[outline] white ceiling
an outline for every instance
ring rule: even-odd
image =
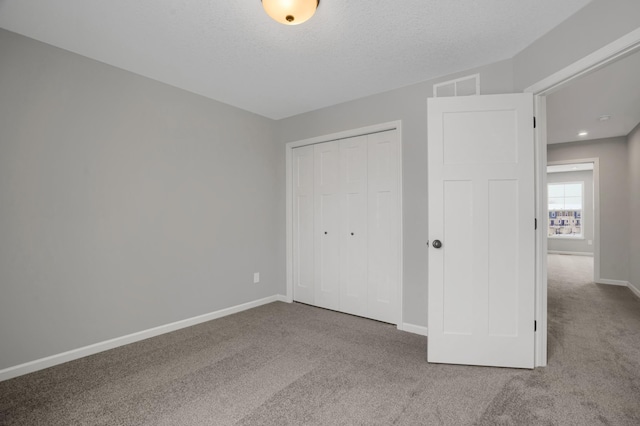
[[[0,0],[0,27],[174,86],[272,118],[278,119],[510,58],[587,4],[591,0],[322,0],[315,16],[303,25],[285,26],[272,21],[264,12],[259,0]]]
[[[628,135],[640,121],[640,52],[637,52],[580,79],[552,94],[547,96],[547,121],[548,143],[557,143],[596,139]],[[599,116],[610,115],[610,120],[600,121]],[[587,131],[589,135],[581,137],[577,135],[582,131]]]

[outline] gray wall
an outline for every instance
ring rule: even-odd
[[[284,169],[282,145],[275,143],[273,121],[82,57],[0,29],[0,369],[109,339],[284,292]],[[261,272],[261,284],[252,284],[253,272]]]
[[[514,70],[515,88],[520,91],[584,57],[598,49],[623,36],[639,27],[640,1],[636,0],[594,0],[561,24],[533,43],[513,58]]]
[[[640,292],[640,123],[628,136],[628,156],[629,178],[630,224],[629,231],[629,282]]]
[[[422,326],[427,326],[427,249],[426,242],[429,238],[427,232],[427,104],[427,98],[432,96],[434,83],[469,74],[480,72],[482,94],[513,92],[512,66],[510,61],[504,61],[492,65],[439,79],[425,82],[292,117],[279,122],[279,140],[284,143],[395,120],[402,120],[403,166],[403,239],[404,263],[403,267],[404,279],[404,322]]]
[[[548,238],[548,250],[553,251],[584,253],[588,253],[593,254],[593,245],[589,245],[589,241],[593,241],[594,237],[594,212],[593,175],[593,171],[587,171],[547,173],[547,179],[548,183],[570,182],[582,182],[584,194],[583,203],[583,210],[581,219],[583,230],[583,238],[554,238],[552,237]]]
[[[601,263],[600,278],[605,279],[627,281],[629,269],[628,243],[629,233],[629,196],[627,156],[627,142],[626,137],[618,137],[591,141],[557,144],[549,145],[547,151],[549,162],[553,161],[570,160],[590,158],[599,158],[600,172],[599,178],[600,184],[599,192],[600,196],[600,259]]]

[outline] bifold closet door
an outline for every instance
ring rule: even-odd
[[[368,317],[395,324],[399,323],[400,266],[400,226],[399,171],[398,167],[399,143],[396,130],[368,135],[368,210]]]
[[[341,201],[340,217],[341,221],[340,270],[341,311],[356,315],[367,316],[367,285],[368,281],[367,260],[368,242],[367,211],[367,136],[359,136],[340,141],[340,153],[341,165],[340,169]]]
[[[396,131],[388,131],[293,149],[293,300],[395,324],[399,323],[400,289],[400,215],[399,139]]]
[[[293,298],[297,301],[310,304],[314,304],[315,299],[314,290],[314,201],[314,146],[307,146],[293,149],[293,171],[292,175],[293,179],[293,215],[292,249],[293,253]]]
[[[325,308],[336,310],[340,310],[340,284],[339,280],[340,266],[340,239],[341,230],[340,221],[341,217],[340,152],[340,142],[325,142],[314,146],[314,175],[315,179],[314,192],[314,212],[315,274],[315,305]]]

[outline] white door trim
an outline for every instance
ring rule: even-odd
[[[563,87],[576,79],[593,72],[633,53],[640,48],[640,28],[637,28],[624,36],[614,41],[551,75],[528,87],[523,91],[539,95],[547,95]]]
[[[399,250],[400,261],[398,307],[399,311],[397,329],[403,329],[403,247],[403,197],[402,144],[402,137],[401,120],[398,120],[339,132],[315,137],[291,142],[285,144],[286,202],[286,302],[293,303],[293,219],[292,214],[293,200],[292,152],[294,148],[353,137],[393,130],[398,132],[399,149],[398,156],[399,202],[399,231],[400,235]]]
[[[553,161],[547,162],[547,165],[578,164],[581,163],[593,163],[593,195],[594,211],[593,215],[594,237],[593,255],[594,259],[594,265],[593,278],[596,283],[601,283],[600,264],[600,197],[599,190],[600,186],[599,169],[599,158],[586,158],[582,159],[577,159]],[[546,186],[544,189],[544,198],[546,201]],[[542,222],[546,224],[546,215]]]
[[[545,96],[563,87],[578,78],[616,61],[640,49],[640,28],[638,28],[551,75],[528,87],[523,91],[534,94],[535,111],[538,123],[535,134],[536,158],[536,211],[538,218],[544,218],[546,194],[546,149],[547,145],[546,134],[546,100]],[[535,339],[536,345],[535,366],[547,366],[547,266],[546,262],[547,242],[546,233],[541,225],[536,236],[536,317],[538,327]]]

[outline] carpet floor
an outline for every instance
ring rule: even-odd
[[[426,362],[427,338],[397,330],[394,326],[299,304],[273,303],[189,328],[142,341],[0,383],[0,424],[5,425],[370,425],[463,425],[467,424],[490,425],[640,425],[640,301],[627,288],[594,284],[591,279],[591,257],[550,255],[549,260],[549,367],[527,370],[430,364]]]

